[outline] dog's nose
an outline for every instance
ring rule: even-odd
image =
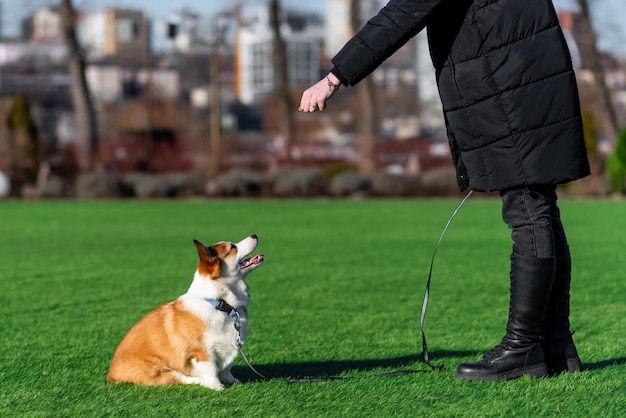
[[[258,239],[257,235],[256,234],[252,234],[251,237],[254,239]]]

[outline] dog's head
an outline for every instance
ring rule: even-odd
[[[258,254],[250,258],[246,258],[254,251],[258,244],[258,237],[254,234],[237,243],[225,242],[219,242],[210,246],[205,246],[200,242],[196,240],[193,241],[198,253],[198,273],[213,280],[235,278],[243,279],[249,273],[264,262],[263,254]]]

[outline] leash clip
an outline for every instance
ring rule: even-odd
[[[240,334],[241,324],[240,315],[236,309],[233,309],[229,314],[229,315],[233,320],[233,325],[236,331],[237,335],[237,343],[240,348],[242,346],[241,333]]]
[[[240,316],[237,310],[235,309],[233,309],[229,314],[229,316],[233,319],[233,323],[234,327],[237,331],[239,331],[241,326],[240,325]]]

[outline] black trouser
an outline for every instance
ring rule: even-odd
[[[552,185],[541,185],[506,191],[500,193],[503,202],[502,217],[511,230],[511,234],[513,241],[512,260],[517,256],[540,258],[555,258],[555,270],[549,298],[544,312],[545,316],[542,321],[543,335],[547,338],[562,338],[571,334],[569,329],[571,266],[570,252],[563,226],[560,217],[560,211],[557,205],[556,187]]]
[[[556,185],[537,185],[500,192],[502,203],[502,218],[511,230],[511,235],[513,242],[513,255],[542,258],[557,257],[565,252],[569,253],[568,245],[560,216],[560,211],[557,205]]]

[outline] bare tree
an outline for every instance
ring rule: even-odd
[[[295,129],[293,103],[290,93],[288,85],[287,52],[285,43],[280,30],[281,22],[280,23],[281,8],[278,0],[270,0],[269,6],[270,10],[270,18],[273,35],[273,60],[281,106],[281,113],[280,134],[284,142],[284,150],[285,156],[290,162],[292,145],[295,135]]]
[[[357,87],[362,106],[362,115],[358,118],[359,122],[360,144],[360,149],[359,166],[361,172],[368,173],[373,172],[375,168],[374,159],[374,146],[378,131],[380,117],[377,106],[377,95],[375,83],[372,77],[366,77]],[[362,25],[360,9],[360,0],[350,0],[350,23],[352,32],[355,33],[360,29]]]
[[[85,171],[92,169],[94,164],[99,142],[97,127],[97,120],[85,74],[85,57],[78,43],[76,33],[76,15],[71,0],[62,0],[60,4],[60,12],[64,39],[68,52],[68,65],[72,81],[71,91],[76,123],[78,161],[80,170]]]
[[[606,81],[605,73],[601,63],[600,54],[597,47],[597,36],[592,24],[589,4],[589,0],[576,0],[579,7],[582,19],[582,31],[581,48],[587,51],[590,58],[589,67],[594,77],[595,83],[607,120],[603,123],[606,133],[612,141],[616,140],[619,130],[619,126],[616,113]]]
[[[227,26],[227,20],[233,16],[228,12],[223,12],[215,17],[213,30],[214,34],[211,43],[210,68],[210,143],[211,158],[210,173],[212,178],[217,177],[221,171],[222,165],[222,132],[221,121],[222,117],[221,100],[221,83],[220,79],[221,69],[221,46],[224,41],[225,33]]]

